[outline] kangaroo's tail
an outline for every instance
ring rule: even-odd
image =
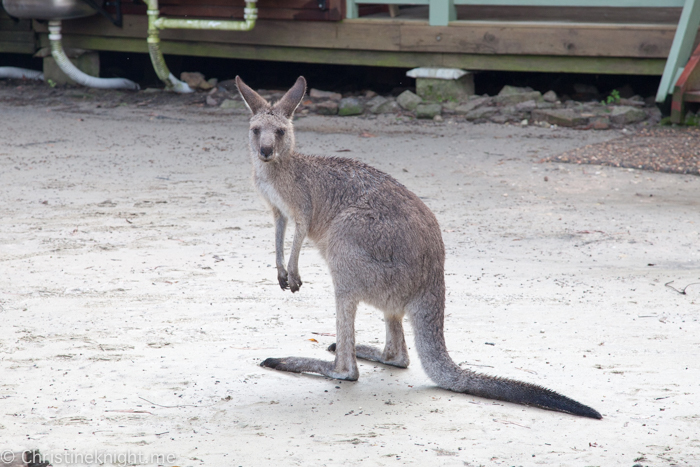
[[[549,389],[536,385],[509,379],[484,375],[460,368],[451,358],[447,351],[444,339],[442,312],[438,317],[422,310],[412,315],[418,352],[424,369],[431,379],[442,388],[457,392],[470,394],[475,396],[532,406],[601,420],[601,414],[594,409]]]

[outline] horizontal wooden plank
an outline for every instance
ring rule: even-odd
[[[313,48],[329,48],[363,50],[501,55],[543,55],[566,56],[664,58],[668,55],[675,32],[675,25],[642,25],[534,23],[458,22],[446,27],[429,26],[426,22],[379,20],[346,21],[339,23],[315,22],[266,21],[260,20],[251,32],[236,32],[181,30],[165,30],[160,36],[164,40]],[[147,18],[136,15],[126,15],[123,29],[117,28],[101,17],[83,18],[64,22],[63,33],[113,37],[146,37]],[[45,25],[36,23],[36,28],[46,30]]]
[[[477,71],[497,70],[510,71],[563,72],[614,74],[658,75],[662,73],[665,61],[660,59],[652,59],[577,57],[455,54],[324,49],[320,48],[276,47],[217,43],[185,42],[173,41],[163,43],[162,47],[164,54],[202,56],[292,62],[338,64],[409,68],[421,66],[441,66],[456,67]],[[82,36],[70,36],[65,39],[65,46],[95,50],[139,52],[146,53],[147,49],[145,41],[133,38],[113,38]],[[42,35],[41,40],[43,45],[48,44],[47,35]]]
[[[581,25],[542,23],[510,23],[512,24],[478,22],[462,23],[445,27],[428,26],[427,23],[407,22],[401,25],[401,50],[460,53],[576,56],[631,57],[664,58],[668,56],[675,32],[675,27],[660,25],[589,24]]]
[[[378,28],[371,24],[356,23],[311,22],[269,21],[259,20],[253,30],[246,32],[208,31],[188,30],[164,30],[159,34],[162,40],[266,45],[371,50],[399,50],[400,36],[399,25],[387,25]],[[105,19],[100,17],[83,18],[64,22],[63,35],[77,34],[112,37],[139,37],[145,39],[147,35],[147,17],[127,14],[124,18],[124,25],[121,29],[114,26]],[[40,22],[34,26],[43,32],[48,30]]]

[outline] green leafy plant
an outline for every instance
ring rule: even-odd
[[[606,105],[615,104],[619,103],[619,102],[621,98],[619,91],[615,89],[613,89],[610,93],[605,100],[601,101],[602,104]]]
[[[57,83],[51,79],[48,79],[47,82],[48,85],[52,88],[56,87]]]

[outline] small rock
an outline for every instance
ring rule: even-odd
[[[199,72],[182,72],[180,76],[180,80],[185,82],[190,88],[195,89],[210,89],[212,86],[207,83],[203,74]]]
[[[357,98],[353,97],[346,98],[342,98],[339,103],[338,111],[338,115],[343,116],[349,116],[362,114],[364,110],[362,103]]]
[[[520,123],[520,125],[524,127],[524,126],[528,126],[529,124],[529,123],[528,119],[523,119]]]
[[[147,88],[141,92],[148,93],[158,93],[163,91],[162,89],[158,88]]]
[[[378,95],[377,93],[371,90],[368,90],[364,92],[365,98],[370,99]]]
[[[552,90],[546,92],[543,96],[543,98],[545,102],[554,103],[559,100],[557,94]]]
[[[211,106],[216,106],[218,105],[218,101],[210,95],[207,95],[206,98],[205,103],[206,101],[206,105]]]
[[[470,100],[463,104],[457,106],[453,111],[457,114],[466,114],[477,108],[478,108],[490,102],[491,98],[487,97],[477,97]]]
[[[216,87],[218,83],[218,79],[216,78],[211,78],[206,82],[212,87]]]
[[[386,103],[388,99],[382,96],[376,95],[376,96],[370,99],[366,104],[367,107],[371,113],[375,114],[379,113],[378,111],[379,107]]]
[[[396,100],[399,105],[405,110],[414,111],[417,105],[421,104],[424,101],[419,96],[409,90],[406,90],[399,95]]]
[[[338,101],[342,100],[342,94],[334,92],[317,90],[312,88],[309,92],[309,96],[312,98],[327,99]]]
[[[610,115],[610,121],[615,124],[621,125],[635,123],[646,119],[646,113],[641,109],[629,106],[618,106],[614,107]]]
[[[471,121],[490,118],[493,115],[497,113],[497,109],[492,107],[483,107],[472,110],[465,115],[466,120]]]
[[[537,109],[532,112],[532,120],[543,121],[555,125],[566,127],[573,127],[585,125],[588,123],[588,118],[582,116],[572,109],[555,109],[553,110]]]
[[[339,109],[339,105],[337,102],[330,100],[316,104],[314,108],[317,113],[321,115],[334,115],[338,114]]]
[[[433,117],[433,120],[436,122],[442,122],[444,121],[443,117],[439,114]]]
[[[514,86],[506,85],[501,90],[498,95],[500,96],[520,94],[526,93],[534,91],[531,87],[518,87]]]
[[[417,118],[424,119],[432,119],[436,116],[440,114],[442,110],[442,105],[435,103],[433,104],[418,104],[415,109]]]

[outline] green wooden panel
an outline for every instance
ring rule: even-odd
[[[673,87],[690,57],[700,22],[700,0],[686,0],[686,4],[683,9],[679,23],[658,90],[656,97],[656,102],[663,103],[667,98],[667,96],[673,92]]]

